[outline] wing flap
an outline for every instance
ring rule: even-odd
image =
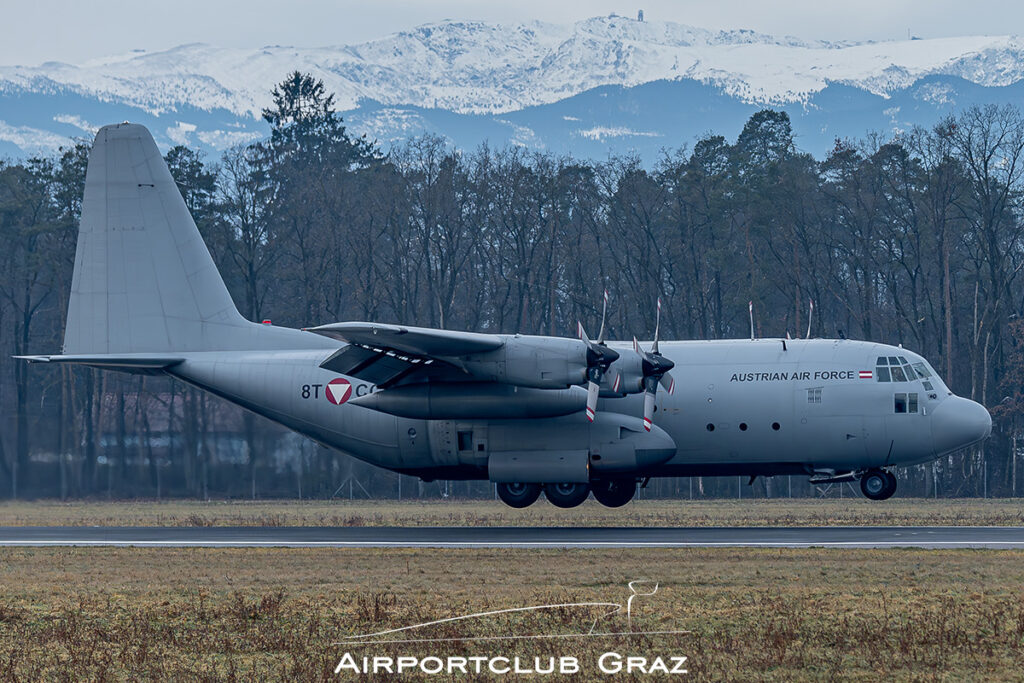
[[[448,363],[420,356],[403,354],[383,347],[372,348],[353,343],[346,346],[336,352],[319,365],[323,368],[344,375],[353,377],[376,385],[380,388],[388,388],[404,381],[422,381],[433,378],[458,376],[465,377],[464,373]]]

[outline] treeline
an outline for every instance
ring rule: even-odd
[[[578,319],[595,327],[603,289],[610,291],[610,338],[651,337],[657,297],[662,298],[664,337],[707,339],[749,336],[748,300],[753,302],[756,335],[845,336],[904,345],[929,357],[953,390],[986,404],[997,418],[994,436],[984,447],[900,474],[903,493],[945,496],[1018,494],[1024,479],[1015,466],[1024,377],[1024,282],[1018,277],[1024,262],[1024,118],[1012,107],[974,108],[891,139],[840,140],[822,161],[801,152],[786,113],[763,109],[748,120],[734,143],[714,133],[667,152],[651,168],[632,156],[591,162],[512,147],[458,151],[439,137],[423,136],[384,153],[377,144],[348,134],[321,82],[295,72],[274,89],[274,106],[264,112],[272,137],[209,160],[182,146],[171,149],[165,158],[244,316],[295,327],[345,320],[372,320],[465,330],[571,335]],[[30,366],[10,360],[13,354],[56,352],[60,348],[89,143],[84,141],[54,157],[0,163],[0,410],[0,495],[332,495],[396,495],[399,479],[283,434],[263,421],[161,378],[106,375],[83,369]],[[736,481],[705,480],[697,484],[698,495],[740,494]],[[687,495],[690,481],[659,484],[662,495]],[[453,490],[489,496],[487,484],[458,484]],[[777,485],[743,490],[743,496],[781,493]],[[798,494],[810,493],[803,482],[792,483]]]

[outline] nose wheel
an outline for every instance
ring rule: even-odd
[[[535,502],[539,497],[541,492],[541,485],[536,483],[496,483],[497,496],[506,504],[514,508],[524,508],[529,506]]]
[[[897,486],[897,481],[894,475],[889,471],[878,469],[873,469],[861,475],[860,484],[863,494],[868,498],[872,500],[885,500],[891,497],[895,493]]]

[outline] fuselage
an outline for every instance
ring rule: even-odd
[[[986,438],[992,420],[983,406],[952,394],[924,358],[903,348],[851,340],[788,340],[776,339],[661,342],[662,353],[675,363],[676,393],[657,392],[654,432],[645,436],[632,428],[642,411],[642,394],[600,400],[598,420],[591,426],[581,412],[560,417],[523,420],[424,420],[398,417],[349,403],[351,399],[377,390],[372,384],[318,367],[339,346],[336,342],[305,332],[275,328],[278,343],[288,339],[291,349],[190,353],[168,373],[247,408],[322,443],[379,466],[428,478],[487,479],[489,456],[522,448],[555,453],[580,448],[610,452],[609,432],[638,443],[632,475],[647,476],[845,472],[924,462]],[[611,464],[594,461],[596,473]],[[611,343],[611,348],[628,348],[627,344]]]

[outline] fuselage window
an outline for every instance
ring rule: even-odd
[[[816,388],[807,388],[807,403],[820,404],[821,402],[822,394],[822,390],[821,386]]]
[[[472,450],[472,431],[460,431],[457,433],[458,441],[458,449],[461,451],[467,451]]]
[[[908,413],[918,413],[918,393],[908,393]]]
[[[907,413],[907,397],[906,393],[896,393],[894,396],[894,412],[898,414]]]

